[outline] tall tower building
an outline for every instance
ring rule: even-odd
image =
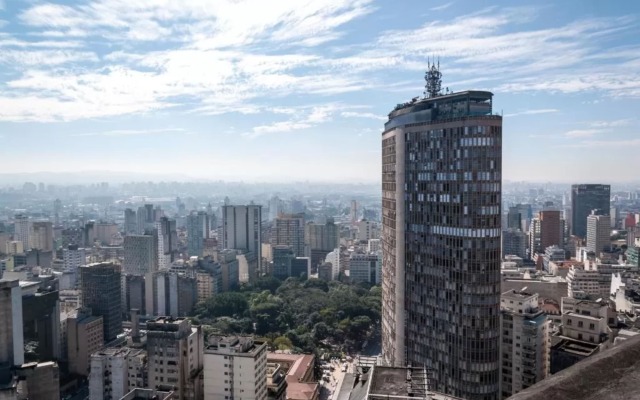
[[[339,243],[339,238],[338,227],[330,217],[325,224],[315,224],[310,222],[305,225],[305,245],[307,248],[307,254],[311,259],[312,268],[315,268],[325,260],[327,254],[337,248]]]
[[[261,250],[262,232],[262,205],[256,205],[238,206],[226,205],[222,207],[222,249],[232,249],[243,250],[255,254],[257,260],[261,260],[262,255]]]
[[[124,237],[123,251],[124,249],[123,269],[123,273],[134,275],[143,275],[158,271],[158,261],[157,238],[153,235],[129,235]]]
[[[178,238],[177,234],[176,221],[163,216],[156,224],[158,236],[158,245],[157,249],[158,253],[158,260],[159,270],[168,270],[172,262],[176,260],[178,255],[177,244],[178,246]]]
[[[550,321],[544,311],[538,308],[538,294],[532,294],[521,291],[512,290],[501,295],[502,334],[502,398],[505,399],[547,377],[550,373],[550,336],[551,332]]]
[[[52,222],[44,221],[37,221],[32,223],[32,227],[30,235],[31,248],[43,251],[53,251],[53,226]]]
[[[191,256],[203,257],[204,237],[205,218],[206,214],[202,213],[191,212],[187,217],[186,221],[187,233],[187,251],[190,257]]]
[[[594,209],[602,210],[603,215],[608,215],[610,210],[610,185],[594,184],[572,184],[571,201],[571,212],[572,216],[571,223],[571,234],[582,238],[586,238],[587,232],[587,218]]]
[[[82,306],[91,309],[94,316],[102,316],[103,320],[104,334],[104,341],[107,342],[116,338],[122,331],[121,286],[121,275],[120,266],[109,262],[101,262],[80,267],[80,272],[82,295]]]
[[[53,208],[54,214],[54,222],[55,226],[59,226],[61,221],[60,216],[61,218],[62,210],[62,203],[60,199],[55,199]]]
[[[305,232],[304,219],[304,214],[300,213],[301,214],[281,214],[276,218],[274,228],[272,232],[271,242],[272,246],[290,246],[294,253],[295,257],[303,257],[305,254],[305,241],[304,236]]]
[[[30,233],[31,229],[29,217],[23,214],[19,214],[15,216],[14,221],[15,226],[14,233],[14,240],[22,242],[23,248],[25,252],[30,248]]]
[[[382,247],[383,255],[382,288],[382,346],[384,362],[393,366],[423,366],[431,372],[433,390],[468,399],[496,399],[499,395],[501,180],[502,157],[501,153],[502,117],[492,114],[492,93],[484,91],[469,91],[441,94],[441,74],[434,64],[427,72],[426,97],[398,105],[389,115],[382,137]]]
[[[124,235],[135,234],[138,232],[137,226],[137,222],[136,213],[133,209],[127,208],[124,212]]]
[[[587,251],[596,253],[598,256],[600,252],[609,249],[611,245],[610,236],[611,232],[610,221],[610,215],[602,215],[603,211],[599,210],[594,210],[587,218],[587,232],[586,245]]]

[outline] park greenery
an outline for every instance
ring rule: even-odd
[[[270,345],[274,349],[310,352],[322,349],[347,352],[357,351],[370,338],[379,322],[381,307],[381,290],[379,286],[349,284],[335,281],[328,282],[316,279],[302,280],[295,278],[289,278],[283,282],[271,277],[259,278],[254,284],[243,286],[236,291],[222,293],[197,304],[194,313],[193,322],[203,325],[208,333],[254,335],[267,339]]]

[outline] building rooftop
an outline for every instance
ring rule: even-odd
[[[205,353],[209,353],[213,354],[217,353],[224,354],[244,355],[253,357],[260,351],[263,346],[267,346],[265,342],[255,340],[251,337],[235,336],[210,336],[208,339],[208,344],[205,348]]]
[[[563,336],[555,336],[556,343],[552,345],[552,349],[566,351],[566,352],[582,356],[589,356],[593,354],[598,350],[599,344],[581,341],[567,337]]]
[[[564,370],[547,378],[509,398],[509,400],[605,400],[638,399],[638,385],[640,381],[640,334],[627,340],[620,345],[587,358]]]

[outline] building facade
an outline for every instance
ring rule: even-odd
[[[593,252],[599,257],[600,252],[609,250],[611,246],[610,235],[611,235],[610,216],[608,215],[599,215],[598,212],[594,212],[587,217],[587,225],[586,248],[588,252]]]
[[[80,276],[82,295],[82,306],[90,308],[94,316],[100,316],[103,318],[104,330],[104,341],[107,342],[116,338],[122,331],[122,307],[121,284],[121,275],[120,266],[116,264],[107,262],[95,263],[80,267]]]
[[[571,213],[572,217],[571,224],[571,234],[585,239],[587,232],[587,218],[593,210],[597,209],[608,215],[610,208],[610,185],[594,184],[576,184],[572,185],[571,204]]]
[[[296,257],[303,257],[305,254],[305,241],[304,237],[305,233],[304,214],[280,214],[274,222],[274,227],[272,231],[271,242],[272,246],[290,246]]]
[[[220,241],[223,249],[230,249],[243,250],[254,254],[255,258],[260,262],[262,255],[262,206],[258,205],[236,206],[226,205],[222,207],[222,236]],[[249,276],[252,280],[256,275],[257,271],[249,271]]]
[[[427,92],[430,97],[398,105],[389,115],[382,137],[382,251],[382,354],[386,364],[396,366],[423,366],[432,372],[434,390],[469,399],[495,399],[499,397],[500,286],[501,168],[502,117],[492,114],[492,92],[469,91],[440,95],[440,73],[434,65],[427,73]]]
[[[123,272],[128,275],[143,275],[154,272],[158,270],[158,261],[157,238],[153,235],[129,235],[124,238],[123,250],[124,248]]]

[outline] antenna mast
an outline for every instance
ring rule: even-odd
[[[426,81],[424,94],[426,98],[432,98],[441,95],[442,83],[442,74],[439,69],[439,58],[436,65],[435,59],[432,64],[428,59],[428,68],[425,74],[425,81]]]

